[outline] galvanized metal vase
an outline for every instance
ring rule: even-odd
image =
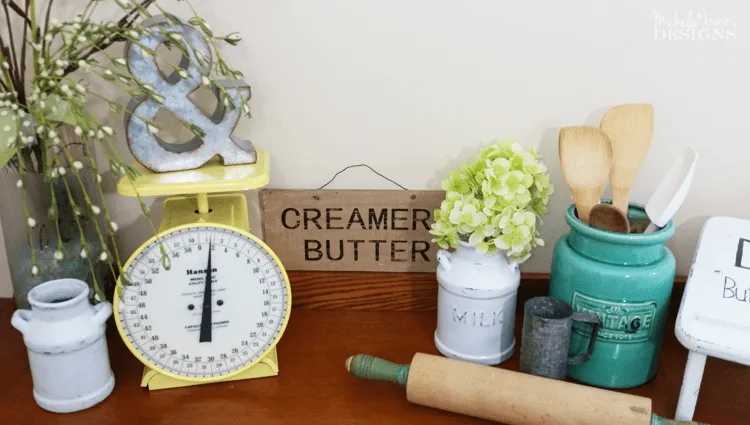
[[[28,173],[25,178],[27,203],[31,215],[38,222],[32,230],[32,242],[28,237],[26,220],[23,209],[23,193],[16,185],[18,174],[10,170],[2,170],[0,174],[0,193],[4,201],[0,209],[0,217],[16,305],[20,308],[29,308],[28,294],[31,289],[44,282],[61,278],[70,278],[82,280],[93,286],[93,277],[88,260],[79,257],[82,247],[78,230],[73,217],[73,212],[63,185],[59,181],[55,189],[59,224],[65,257],[62,261],[55,260],[55,252],[58,248],[55,226],[48,216],[48,211],[52,203],[49,182],[45,181],[43,173]],[[93,223],[82,215],[81,220],[91,251],[96,252],[101,251],[101,245],[97,243]],[[105,262],[94,262],[94,271],[100,284],[105,284],[108,275]],[[94,176],[82,170],[84,181],[92,184],[86,190],[91,194],[96,193]],[[39,271],[37,277],[30,274],[33,266],[31,255],[32,245],[36,254]],[[71,189],[78,204],[85,205],[82,194],[74,185]],[[110,294],[111,288],[104,287],[104,292]]]
[[[655,377],[675,274],[675,258],[665,244],[674,234],[676,228],[671,220],[663,229],[652,233],[616,233],[591,227],[578,220],[573,204],[567,209],[566,220],[571,230],[556,242],[551,269],[550,295],[571,304],[575,312],[593,312],[599,314],[602,325],[591,357],[586,363],[569,367],[568,373],[571,378],[583,383],[604,388],[630,388],[642,385]],[[571,353],[584,352],[589,345],[590,325],[576,322],[571,340]],[[633,222],[647,222],[648,218],[642,205],[630,204],[628,217]]]

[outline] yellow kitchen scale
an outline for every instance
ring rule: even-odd
[[[241,191],[264,187],[269,181],[270,156],[266,151],[257,150],[257,162],[250,164],[224,166],[218,159],[197,169],[171,172],[153,172],[137,164],[139,175],[133,182],[124,176],[117,184],[118,193],[125,196],[167,196],[163,204],[162,218],[157,234],[141,245],[129,258],[122,269],[132,281],[126,285],[119,279],[117,285],[123,295],[114,297],[115,322],[122,339],[133,354],[145,365],[141,386],[153,390],[274,376],[279,373],[276,345],[284,332],[290,316],[291,294],[288,276],[279,258],[263,241],[250,233],[247,199]]]

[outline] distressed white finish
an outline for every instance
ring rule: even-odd
[[[114,377],[110,366],[105,335],[105,322],[112,313],[112,305],[104,301],[93,306],[88,302],[89,288],[86,283],[75,279],[60,279],[41,284],[30,291],[29,296],[31,310],[16,310],[11,319],[12,325],[22,333],[27,348],[34,389],[33,394],[38,405],[44,409],[59,413],[73,412],[88,408],[102,401],[113,391]]]
[[[696,351],[689,351],[687,362],[685,369],[681,391],[676,412],[676,420],[691,420],[694,414],[700,389],[707,356]]]
[[[514,328],[517,290],[520,283],[520,272],[517,264],[509,264],[502,254],[487,256],[476,252],[474,248],[463,243],[453,254],[441,249],[438,253],[437,279],[439,284],[438,301],[438,318],[434,341],[439,351],[447,357],[483,364],[495,365],[505,361],[513,354],[515,347]]]
[[[750,366],[750,221],[727,217],[713,217],[708,220],[702,230],[676,322],[675,332],[678,339],[690,352],[687,363],[676,414],[677,420],[691,420],[694,413],[707,356],[714,357]]]

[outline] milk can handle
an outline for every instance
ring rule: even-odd
[[[509,260],[507,254],[503,255],[508,264],[508,267],[511,272],[511,273],[515,273],[519,271],[520,267],[520,263],[516,261],[513,261]]]
[[[449,252],[441,249],[437,253],[437,259],[440,264],[446,271],[451,270],[452,266],[449,260],[450,256]]]
[[[107,319],[108,319],[112,312],[112,307],[109,302],[103,301],[93,306],[95,312],[93,319],[97,324],[101,324],[105,323]]]
[[[12,326],[23,334],[28,330],[30,325],[29,323],[33,313],[29,310],[16,310],[12,316],[11,321]]]
[[[518,271],[520,267],[520,263],[516,262],[510,262],[508,266],[512,273],[514,273]]]

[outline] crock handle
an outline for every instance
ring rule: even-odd
[[[452,266],[449,260],[450,256],[449,252],[441,249],[437,253],[437,259],[440,264],[446,271],[451,270]]]
[[[12,326],[24,335],[29,328],[30,326],[30,321],[33,313],[29,310],[16,310],[12,316],[11,321]]]
[[[93,306],[95,312],[93,318],[94,321],[98,324],[104,324],[112,313],[112,306],[109,302],[103,301]]]

